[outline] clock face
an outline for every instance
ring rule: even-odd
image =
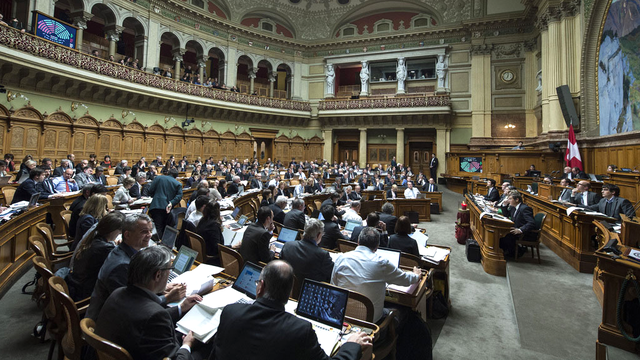
[[[500,75],[501,80],[506,83],[510,83],[514,82],[516,77],[514,72],[510,70],[504,70]]]

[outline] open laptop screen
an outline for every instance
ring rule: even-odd
[[[28,207],[31,208],[37,205],[40,195],[40,193],[39,192],[32,194],[32,195],[29,202]]]
[[[162,239],[161,240],[161,244],[172,250],[175,244],[179,232],[177,229],[167,225],[165,228]]]
[[[379,248],[376,252],[376,254],[387,260],[392,264],[393,264],[397,267],[399,266],[401,251],[395,249],[385,248]]]
[[[174,272],[179,275],[187,271],[189,271],[195,260],[198,254],[197,252],[185,246],[181,246],[181,247],[173,263]]]
[[[234,289],[245,294],[254,300],[256,297],[256,283],[259,279],[262,268],[255,264],[250,262],[246,262],[241,272],[234,283],[232,287]]]
[[[286,242],[295,241],[296,238],[298,233],[297,230],[290,229],[282,227],[281,229],[277,240],[281,242]]]
[[[301,291],[298,304],[296,311],[297,315],[313,320],[338,329],[342,329],[349,294],[348,290],[336,287],[328,284],[306,279],[305,278]]]
[[[351,232],[353,231],[355,227],[362,225],[361,223],[352,221],[348,221],[345,225],[344,230],[347,231]]]

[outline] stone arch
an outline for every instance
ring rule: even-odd
[[[120,37],[124,44],[123,49],[126,57],[131,57],[139,60],[138,66],[141,67],[146,63],[145,54],[146,56],[146,46],[145,46],[147,34],[147,29],[144,23],[137,17],[129,16],[123,19],[122,25],[124,29]]]
[[[287,30],[291,32],[291,34],[295,39],[298,32],[296,27],[289,17],[283,13],[275,11],[271,9],[266,8],[262,7],[258,7],[245,11],[242,15],[238,17],[238,23],[241,23],[243,19],[252,18],[257,18],[271,20],[268,22],[278,24]],[[270,32],[274,35],[285,36],[279,34],[277,28],[274,28],[272,32]],[[260,32],[265,31],[259,28],[253,28]]]
[[[208,49],[207,53],[208,59],[207,64],[208,72],[208,76],[212,78],[217,78],[218,84],[222,84],[226,82],[225,75],[225,70],[227,65],[227,48],[214,46]]]

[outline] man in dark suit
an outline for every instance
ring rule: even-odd
[[[274,256],[274,251],[270,251],[269,245],[273,230],[274,230],[273,217],[273,212],[269,207],[263,206],[258,211],[258,221],[248,226],[244,233],[242,241],[238,250],[245,262],[249,261],[257,264],[261,261],[266,263],[272,260]]]
[[[129,193],[132,198],[140,199],[143,195],[142,194],[142,190],[146,182],[146,174],[145,174],[141,172],[135,176],[136,182],[129,190]]]
[[[589,179],[589,177],[587,174],[577,167],[573,167],[572,170],[572,179]]]
[[[239,187],[240,181],[241,181],[239,176],[236,175],[232,177],[232,181],[228,183],[227,188],[227,195],[230,196],[239,193]]]
[[[53,172],[53,177],[58,177],[62,176],[62,175],[67,168],[69,168],[74,169],[70,166],[70,162],[68,159],[64,159],[62,160],[61,161],[61,166],[55,168]]]
[[[570,180],[566,179],[561,179],[560,184],[561,187],[564,187],[560,195],[559,196],[558,200],[564,202],[569,202],[571,201],[572,189],[570,186]]]
[[[288,228],[293,229],[305,229],[305,220],[304,207],[305,205],[304,200],[298,198],[292,201],[292,208],[285,216],[283,225]]]
[[[494,202],[498,201],[500,197],[500,195],[498,191],[495,186],[496,186],[496,181],[493,179],[488,179],[486,184],[487,188],[487,195],[483,197],[485,201]]]
[[[335,213],[335,209],[332,205],[328,204],[322,204],[320,211],[324,219],[322,221],[324,225],[324,231],[319,246],[329,249],[335,249],[337,246],[337,239],[350,240],[341,233],[339,225],[333,220]]]
[[[436,153],[432,153],[429,167],[430,167],[430,177],[434,179],[437,179],[437,171],[439,162],[435,154]]]
[[[15,192],[13,197],[12,204],[22,201],[30,201],[32,195],[36,193],[40,193],[39,199],[45,199],[49,197],[52,193],[48,192],[41,184],[45,177],[45,171],[39,168],[33,168],[29,174],[29,178],[19,185]]]
[[[334,210],[334,215],[340,218],[343,213],[344,215],[344,211],[338,211],[337,206],[338,202],[341,197],[341,193],[339,192],[331,192],[330,196],[322,202],[321,207],[321,208],[325,206],[326,205],[330,205]]]
[[[430,178],[427,184],[424,185],[422,190],[426,192],[437,192],[438,190],[438,186],[435,182],[434,178]]]
[[[394,184],[390,187],[392,188],[388,190],[386,194],[386,198],[387,200],[394,199],[398,198],[399,193],[398,192],[398,188],[396,184]]]
[[[98,183],[106,186],[107,184],[106,178],[104,174],[104,168],[99,166],[100,167],[97,167],[94,174],[93,175],[93,181],[94,183]]]
[[[358,183],[358,184],[362,190],[367,189],[367,188],[370,184],[370,182],[367,175],[363,173]]]
[[[379,214],[380,220],[386,224],[386,228],[389,236],[395,234],[395,228],[397,221],[397,217],[393,215],[395,210],[393,204],[386,202],[381,208],[381,213]]]
[[[283,224],[284,223],[285,215],[284,208],[286,208],[287,204],[287,198],[282,195],[277,197],[275,202],[276,203],[268,205],[273,212],[274,216],[273,221],[279,223],[279,224]]]
[[[391,168],[395,168],[397,167],[397,163],[396,158],[397,157],[393,156],[391,162],[390,161],[390,166]],[[386,170],[390,172],[392,170],[389,168]]]
[[[122,231],[122,241],[116,248],[112,250],[102,266],[98,275],[98,279],[91,297],[90,307],[87,310],[86,316],[96,321],[107,298],[117,289],[127,285],[127,280],[129,264],[133,255],[143,248],[147,247],[151,238],[153,222],[149,216],[142,214],[129,215],[124,221]],[[176,301],[182,299],[186,293],[186,287],[173,287],[171,291],[164,297],[160,300],[164,303]]]
[[[563,179],[574,180],[572,169],[572,168],[568,166],[564,168],[562,177],[560,178]]]
[[[268,264],[263,269],[256,287],[257,300],[252,304],[231,304],[225,307],[222,313],[214,345],[214,355],[216,360],[241,359],[284,360],[304,359],[309,360],[325,360],[330,359],[319,344],[311,323],[285,312],[284,306],[287,302],[293,285],[294,270],[288,263],[279,260]],[[337,360],[355,360],[361,358],[361,348],[371,346],[371,338],[362,332],[356,332],[347,339],[332,359]]]
[[[162,238],[165,226],[168,225],[169,218],[169,214],[172,208],[177,207],[182,199],[183,194],[182,187],[182,183],[176,180],[179,173],[176,168],[168,170],[170,174],[156,177],[153,181],[149,190],[149,195],[153,198],[149,208],[149,214],[154,221],[159,238]]]
[[[515,248],[515,241],[522,236],[523,240],[527,240],[532,241],[536,239],[536,234],[531,231],[536,230],[536,226],[532,208],[522,202],[522,195],[515,191],[509,193],[508,198],[510,205],[510,217],[514,224],[510,232],[500,239],[500,246],[504,251],[504,257],[516,256],[516,249],[517,251],[517,256],[522,256],[526,250],[525,246],[518,249]]]
[[[165,308],[156,294],[164,291],[166,287],[171,268],[171,254],[169,250],[161,246],[143,248],[132,258],[128,271],[128,285],[114,291],[104,304],[96,321],[96,334],[125,348],[134,359],[160,359],[168,357],[178,360],[192,359],[191,350],[196,341],[191,331],[180,344],[175,332],[176,322],[198,302],[203,300],[198,294],[187,297],[178,307]]]
[[[251,179],[250,188],[253,189],[257,189],[261,190],[265,187],[264,186],[261,180],[262,179],[262,175],[259,173],[258,172],[252,180]]]
[[[586,207],[598,204],[601,198],[599,194],[589,191],[591,186],[589,181],[582,180],[578,182],[578,183],[575,189],[572,190],[572,194],[570,198],[570,202],[577,205],[581,205]]]
[[[388,234],[386,226],[386,223],[382,222],[378,214],[374,212],[367,214],[366,222],[366,226],[356,226],[352,232],[350,241],[358,243],[358,238],[362,230],[366,227],[371,227],[376,229],[380,233],[380,237],[379,239],[381,247],[386,247],[388,243]]]
[[[328,252],[320,247],[319,244],[323,238],[323,233],[324,225],[319,219],[311,219],[304,230],[303,240],[299,241],[293,241],[285,243],[280,254],[280,259],[288,261],[293,268],[298,281],[302,281],[306,278],[323,282],[330,282],[333,266],[333,262]]]
[[[587,206],[588,209],[594,210],[614,218],[618,221],[622,221],[620,214],[623,213],[630,218],[635,217],[635,213],[633,206],[629,200],[619,197],[620,193],[620,188],[616,185],[608,184],[604,184],[602,188],[602,194],[603,198],[596,204]]]

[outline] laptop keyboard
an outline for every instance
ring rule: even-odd
[[[170,272],[172,273],[170,273],[168,278],[167,283],[169,283],[178,277],[179,275],[173,271]]]
[[[244,298],[240,298],[239,300],[234,303],[243,304],[253,304],[253,302],[255,301]]]

